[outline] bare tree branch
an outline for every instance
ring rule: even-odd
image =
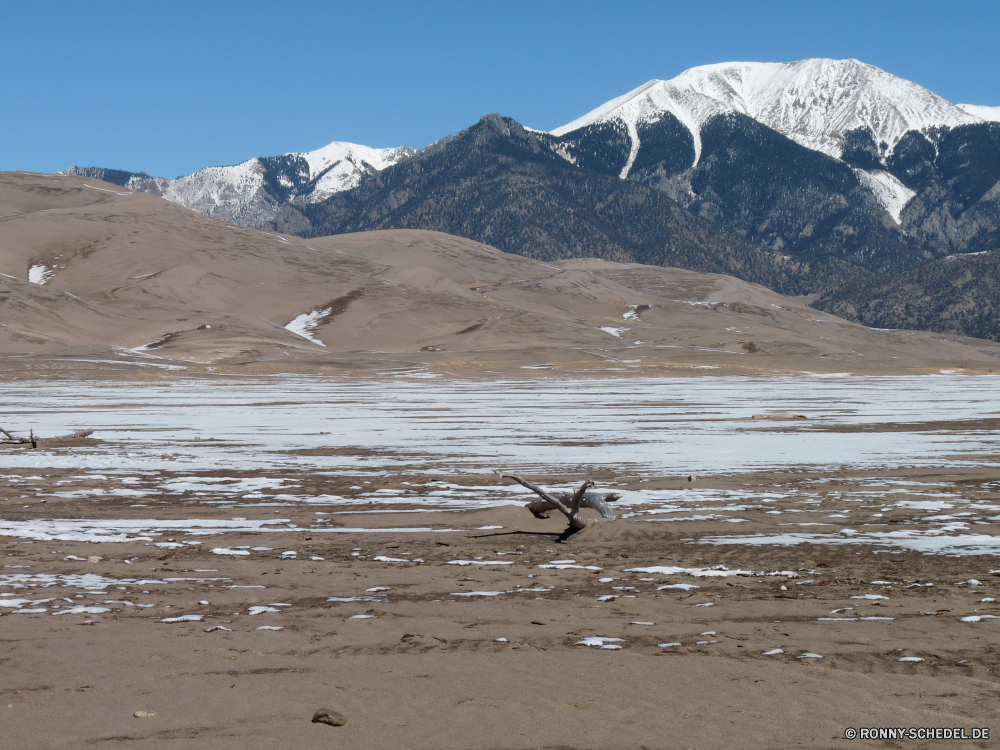
[[[563,535],[563,539],[583,529],[586,525],[603,520],[611,520],[616,518],[607,503],[621,497],[615,493],[609,493],[602,497],[599,493],[586,491],[595,484],[592,480],[585,480],[573,494],[563,493],[553,494],[517,475],[494,470],[500,477],[512,480],[536,493],[542,499],[533,501],[526,506],[537,518],[547,518],[546,511],[557,510],[567,517],[569,527]],[[601,515],[602,519],[586,519],[579,514],[581,506],[593,508]]]

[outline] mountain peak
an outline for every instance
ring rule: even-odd
[[[654,80],[552,132],[557,137],[586,126],[618,119],[633,133],[640,122],[655,122],[668,112],[690,129],[695,140],[696,164],[700,155],[700,127],[714,115],[735,112],[751,117],[807,147],[840,159],[846,133],[861,128],[870,128],[877,142],[889,150],[910,130],[924,131],[939,126],[951,127],[982,122],[984,118],[951,103],[923,87],[855,59],[840,60],[813,58],[789,63],[757,62],[731,62],[694,67],[667,81]]]

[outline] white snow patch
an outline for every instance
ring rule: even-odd
[[[853,169],[855,174],[864,186],[872,192],[877,200],[897,224],[901,224],[901,211],[917,193],[901,183],[896,177],[885,171],[879,170],[868,171],[859,169]]]
[[[285,326],[285,328],[295,334],[312,342],[325,347],[325,344],[313,335],[316,327],[331,313],[332,308],[326,308],[304,313],[299,315]]]
[[[248,608],[248,614],[252,616],[268,613],[278,612],[282,611],[275,607],[260,605],[258,606],[252,606]]]
[[[459,559],[447,561],[447,564],[463,566],[474,565],[511,565],[516,563],[516,560],[506,561],[474,560],[466,560]]]
[[[43,285],[52,278],[55,271],[42,264],[36,264],[29,267],[28,277],[28,281],[34,284]]]
[[[621,646],[614,645],[608,645],[623,642],[623,639],[619,638],[592,636],[594,637],[586,637],[580,641],[575,643],[574,645],[595,646],[604,649],[620,649]]]
[[[713,577],[746,576],[754,575],[753,571],[727,568],[723,564],[709,568],[688,568],[672,566],[655,566],[625,569],[625,572],[633,572],[669,575],[686,574],[698,577]]]
[[[604,327],[601,327],[598,329],[618,338],[621,338],[621,334],[629,330],[629,328],[625,327],[613,327],[608,326]]]
[[[657,587],[657,591],[662,590],[678,589],[686,591],[693,589],[701,588],[694,584],[680,583],[682,584],[670,584],[664,585]]]

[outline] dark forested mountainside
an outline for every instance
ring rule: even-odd
[[[512,120],[489,114],[470,129],[434,145],[418,155],[365,179],[358,188],[335,195],[321,203],[297,208],[311,225],[311,235],[322,235],[390,228],[416,228],[442,231],[488,243],[503,250],[542,260],[578,257],[598,257],[617,261],[679,266],[693,270],[732,274],[791,294],[810,291],[819,272],[744,239],[688,211],[660,190],[575,166],[555,152],[552,136],[527,130]],[[826,275],[839,275],[824,266]]]
[[[915,269],[899,273],[874,275],[841,284],[829,290],[813,306],[824,311],[867,325],[880,328],[931,330],[980,337],[1000,342],[1000,250],[971,254],[957,254],[926,263]]]

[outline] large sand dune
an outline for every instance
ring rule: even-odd
[[[402,368],[466,374],[520,370],[652,372],[714,367],[723,372],[798,371],[880,373],[961,368],[989,372],[1000,366],[1000,344],[939,334],[872,330],[811,309],[802,301],[729,277],[664,268],[581,259],[548,264],[504,253],[486,245],[435,232],[399,230],[335,236],[309,240],[234,227],[199,215],[153,196],[76,176],[6,173],[0,176],[0,347],[8,367],[43,372],[173,364],[193,373],[204,370],[373,372]]]

